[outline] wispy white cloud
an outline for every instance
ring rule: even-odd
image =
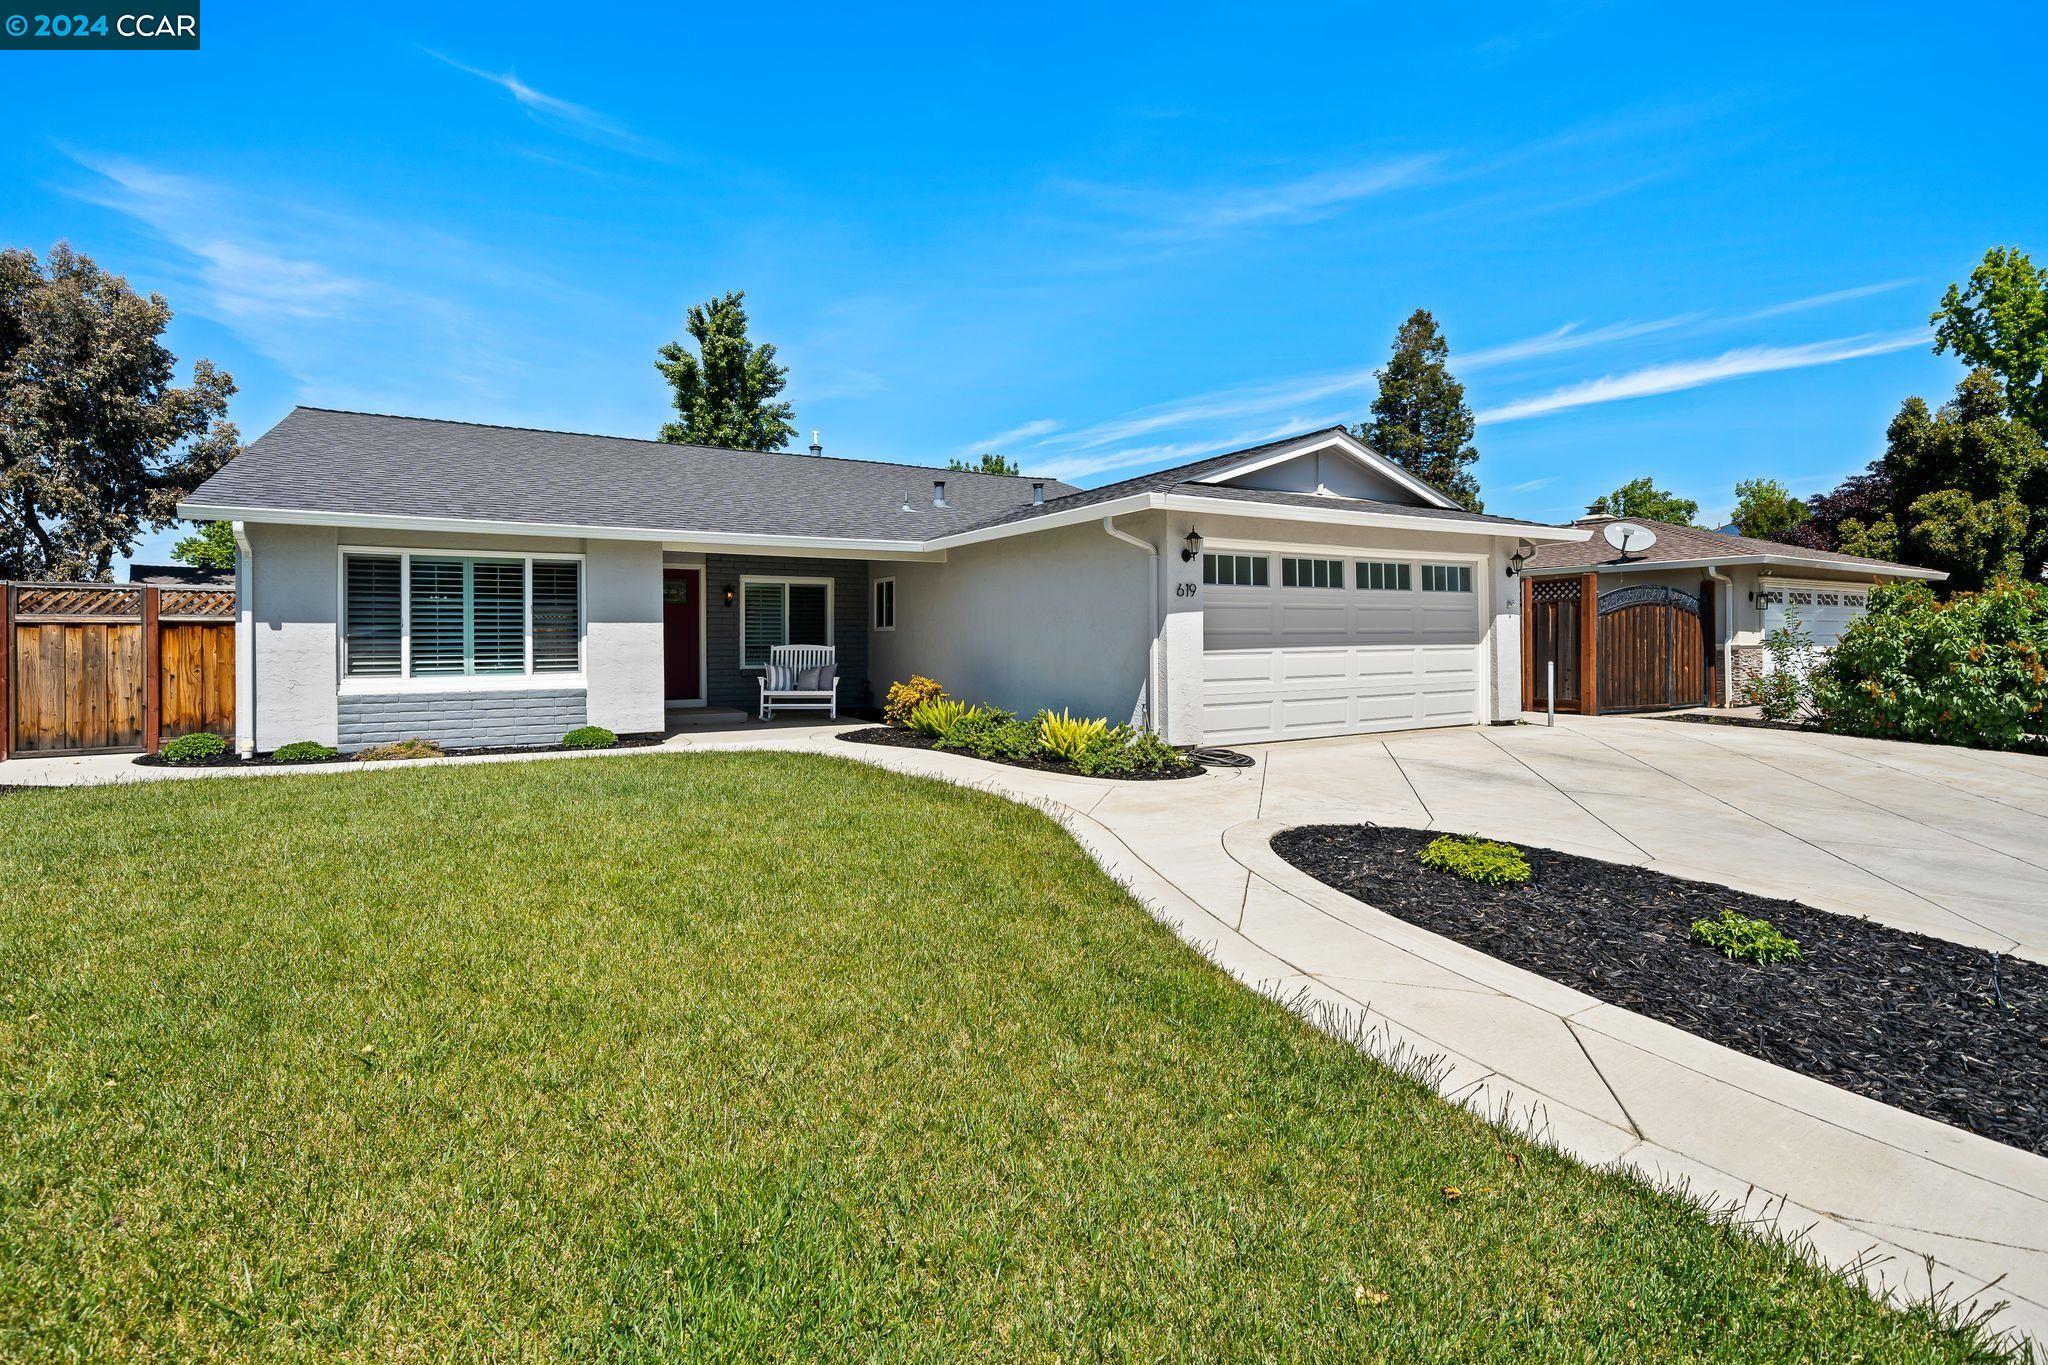
[[[1541,334],[1453,356],[1450,362],[1455,372],[1470,372],[1624,341],[1676,329],[1698,321],[1707,315],[1703,312],[1694,312],[1640,322],[1626,321],[1584,330],[1581,323],[1569,323]]]
[[[1064,181],[1061,187],[1135,221],[1141,236],[1156,238],[1204,238],[1257,226],[1303,224],[1333,217],[1368,199],[1426,182],[1441,160],[1434,156],[1411,156],[1326,170],[1277,182],[1216,184],[1178,192],[1083,181]]]
[[[523,110],[539,122],[622,151],[655,160],[671,159],[667,149],[596,110],[547,93],[528,84],[512,72],[493,72],[472,66],[424,46],[420,50],[452,68],[493,85],[509,94]]]
[[[1559,476],[1547,476],[1528,480],[1508,486],[1504,491],[1508,493],[1521,493],[1537,491],[1557,482]]]
[[[1744,322],[1760,320],[1820,308],[1892,291],[1917,282],[1914,278],[1902,278],[1818,294],[1764,307],[1742,315],[1734,320]]]
[[[1555,389],[1548,393],[1508,403],[1477,414],[1480,423],[1503,423],[1575,408],[1680,391],[1757,374],[1829,365],[1927,344],[1931,334],[1921,329],[1903,333],[1870,334],[1792,346],[1758,346],[1731,350],[1713,357],[1664,363]]]
[[[1019,443],[1036,441],[1057,431],[1061,424],[1054,419],[1043,418],[1027,421],[1007,430],[962,448],[962,454],[972,455],[990,451],[1002,453]]]

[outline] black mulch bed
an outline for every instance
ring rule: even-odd
[[[572,749],[566,745],[509,746],[444,749],[438,757],[521,755],[557,752],[599,753],[614,749],[660,746],[665,737],[660,733],[620,735],[616,744],[603,749]],[[278,763],[265,755],[244,759],[230,753],[215,758],[172,764],[159,755],[139,755],[133,761],[140,766],[190,768],[304,768],[356,762],[351,754],[307,763]]]
[[[2038,1154],[2048,1154],[2048,967],[1729,888],[1551,850],[1526,848],[1533,880],[1515,887],[1485,887],[1418,864],[1417,854],[1439,831],[1324,824],[1288,830],[1273,840],[1273,849],[1293,866],[1379,910],[1603,1000],[1828,1083]],[[1732,962],[1687,938],[1693,920],[1718,917],[1724,908],[1772,922],[1800,943],[1800,960],[1768,967]]]
[[[934,740],[914,731],[879,726],[842,733],[836,738],[849,742],[954,753],[981,761],[1028,769],[1103,780],[1133,781],[1178,780],[1200,776],[1204,769],[1192,764],[1178,771],[1143,771],[1111,775],[1084,774],[1064,762],[1023,759],[988,758],[955,750],[938,750]]]

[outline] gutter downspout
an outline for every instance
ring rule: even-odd
[[[1721,659],[1720,677],[1721,685],[1717,705],[1724,708],[1732,705],[1732,677],[1730,670],[1732,659],[1732,636],[1733,586],[1732,579],[1710,563],[1704,567],[1705,577],[1726,586],[1722,595],[1725,606],[1717,604],[1715,616],[1722,638],[1719,644]]]
[[[238,520],[231,523],[236,549],[236,602],[237,616],[235,664],[236,668],[236,743],[238,754],[247,760],[255,754],[255,640],[253,616],[253,553],[244,522]]]
[[[1148,575],[1149,601],[1147,677],[1147,689],[1144,707],[1145,722],[1143,728],[1158,734],[1159,700],[1158,654],[1159,602],[1158,551],[1156,547],[1117,528],[1111,515],[1102,519],[1103,529],[1109,536],[1145,551],[1149,557]]]

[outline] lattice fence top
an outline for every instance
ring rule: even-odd
[[[235,615],[236,603],[235,589],[230,588],[180,588],[164,587],[159,592],[159,618],[231,619]]]
[[[139,586],[23,584],[16,589],[15,609],[18,619],[45,617],[124,619],[141,620],[144,592]]]
[[[1576,578],[1548,578],[1544,579],[1532,579],[1531,597],[1534,602],[1539,603],[1573,600],[1577,600],[1581,594],[1580,580]]]

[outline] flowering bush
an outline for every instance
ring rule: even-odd
[[[2002,580],[1981,592],[1960,594],[1944,603],[1922,582],[1875,588],[1867,614],[1848,628],[1815,676],[1814,703],[1827,729],[1845,733],[2004,749],[2039,744],[2048,730],[2048,586]]]
[[[1766,634],[1764,648],[1771,665],[1763,674],[1748,681],[1743,688],[1743,700],[1758,707],[1763,717],[1775,721],[1798,720],[1809,708],[1813,659],[1812,641],[1795,612],[1788,610],[1784,625]]]
[[[915,675],[906,682],[892,682],[885,699],[884,720],[887,725],[897,728],[909,728],[910,715],[922,705],[945,697],[945,689],[936,681],[920,675]]]

